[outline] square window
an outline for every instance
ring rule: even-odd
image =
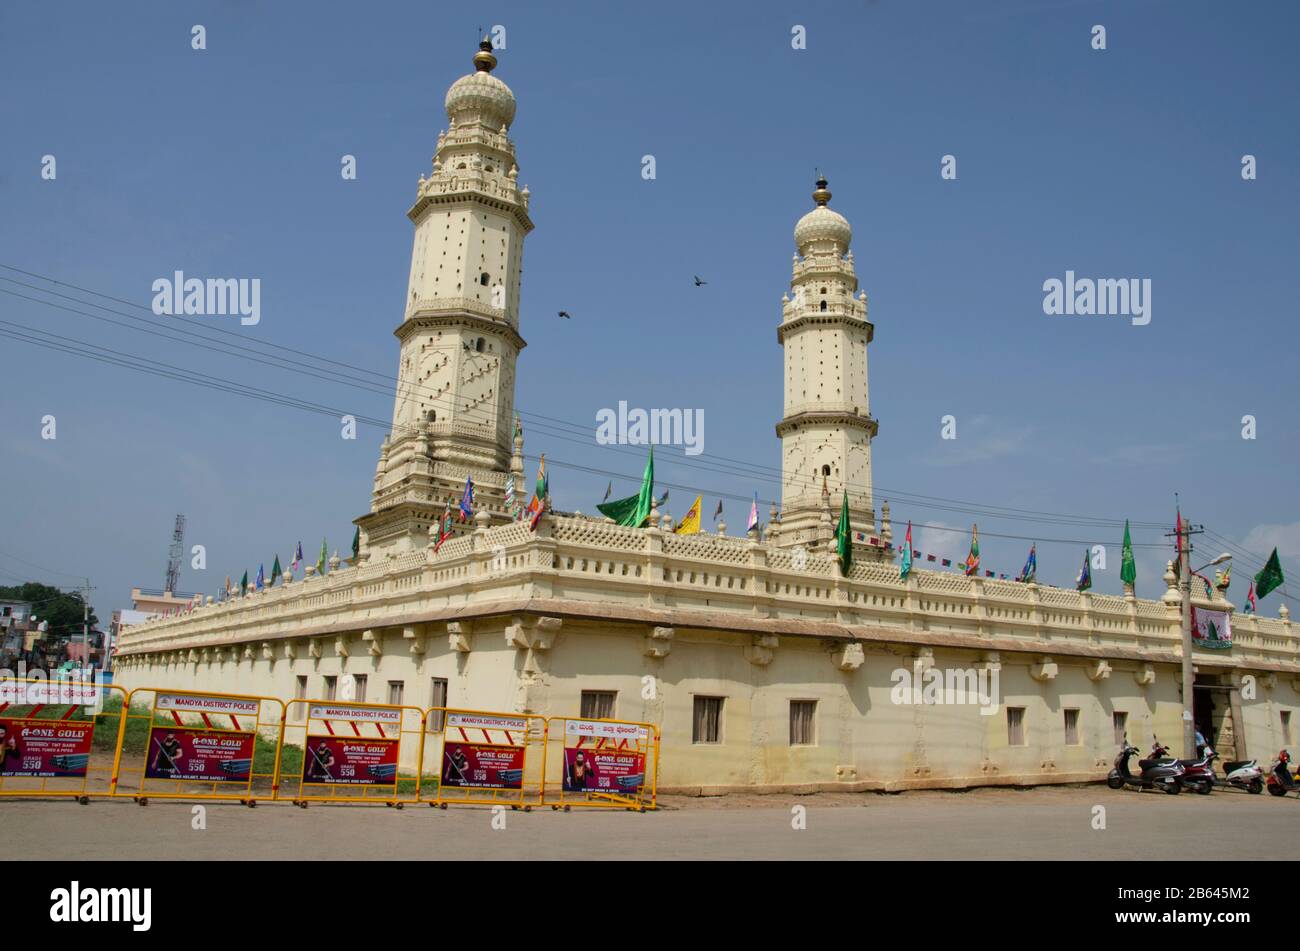
[[[610,691],[582,691],[580,703],[580,716],[585,719],[613,719],[615,715],[616,692]]]
[[[713,696],[694,696],[692,742],[697,743],[720,743],[723,704],[724,698]]]
[[[816,700],[790,700],[789,733],[791,746],[811,746],[816,744],[815,728]]]
[[[1007,707],[1008,746],[1026,746],[1024,720],[1025,707]]]

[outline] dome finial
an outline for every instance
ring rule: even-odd
[[[813,200],[817,206],[826,206],[833,195],[828,189],[828,183],[824,175],[817,170],[816,190],[812,194]]]
[[[485,34],[479,45],[479,51],[474,55],[473,60],[476,71],[490,73],[497,64],[497,59],[492,51],[493,47],[491,39]]]

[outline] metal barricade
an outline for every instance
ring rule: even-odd
[[[546,720],[541,716],[439,707],[426,710],[428,768],[437,772],[436,787],[425,789],[422,799],[444,810],[449,804],[508,805],[513,809],[528,811],[542,803],[546,750]]]
[[[144,807],[153,798],[166,799],[236,801],[253,808],[259,797],[273,800],[277,797],[285,708],[283,702],[273,697],[140,687],[130,692],[114,769],[114,796],[130,797]]]
[[[121,686],[96,684],[92,679],[0,678],[0,797],[73,798],[84,805],[93,797],[112,796],[115,758],[124,723],[127,695]]]
[[[424,712],[417,707],[324,700],[290,700],[281,767],[282,781],[280,796],[305,809],[310,802],[379,803],[400,809],[407,803],[420,800],[424,747]]]
[[[558,764],[558,782],[554,775],[555,769],[547,773],[543,801],[554,809],[569,811],[571,807],[616,808],[642,812],[655,809],[660,745],[659,729],[651,723],[552,716],[547,722],[549,745],[557,744],[559,755],[549,758]]]

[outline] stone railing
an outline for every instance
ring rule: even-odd
[[[461,296],[461,297],[425,298],[413,298],[407,302],[406,317],[422,312],[463,311],[493,321],[515,327],[518,319],[503,309],[490,306],[481,301]]]
[[[974,637],[1043,652],[1045,646],[1176,655],[1181,643],[1177,591],[1160,602],[916,569],[904,583],[896,565],[863,559],[843,578],[832,554],[777,547],[750,539],[711,534],[679,536],[657,530],[630,529],[592,518],[547,515],[534,533],[519,521],[478,529],[443,544],[439,552],[415,551],[297,581],[220,604],[207,604],[186,615],[148,621],[125,629],[119,642],[122,655],[291,637],[304,630],[366,630],[381,618],[386,627],[401,623],[401,618],[478,604],[547,598],[619,606],[707,613],[713,626],[725,626],[727,616],[770,623],[812,621],[898,632],[899,640],[953,636],[968,646]],[[1234,648],[1226,652],[1197,652],[1198,661],[1300,671],[1300,654],[1289,620],[1233,615]],[[1227,609],[1227,602],[1196,600],[1201,607]]]

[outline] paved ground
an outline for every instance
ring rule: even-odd
[[[1198,847],[1194,829],[1214,827],[1217,858],[1254,858],[1277,854],[1277,843],[1290,840],[1300,819],[1300,799],[1222,791],[1209,796],[1109,790],[1099,787],[1066,788],[783,797],[754,796],[701,799],[665,798],[661,812],[645,815],[616,811],[504,813],[506,829],[493,829],[490,809],[452,806],[445,811],[411,805],[400,811],[378,806],[313,805],[308,811],[266,802],[252,810],[228,803],[207,806],[205,831],[192,830],[191,804],[153,800],[146,809],[127,801],[93,801],[88,807],[62,801],[0,800],[0,828],[8,858],[270,858],[335,859],[616,858],[773,859],[882,858],[894,859],[1185,858]],[[806,807],[806,829],[793,830],[794,806]],[[1105,806],[1106,830],[1092,829],[1096,805]]]

